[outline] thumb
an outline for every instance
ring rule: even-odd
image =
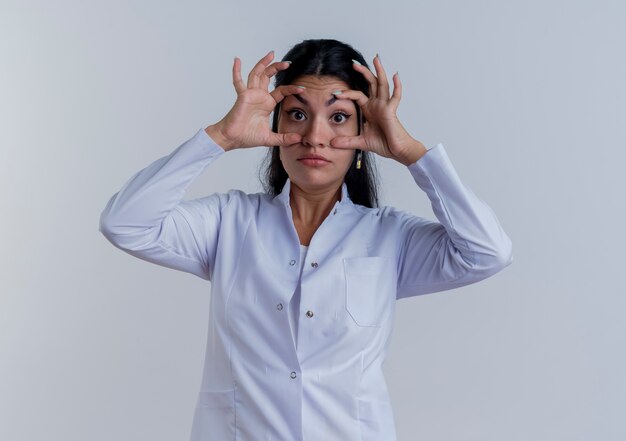
[[[347,148],[353,148],[364,149],[365,143],[364,139],[360,136],[339,136],[332,139],[330,143],[332,147]]]
[[[271,133],[269,141],[269,145],[276,146],[282,146],[289,145],[301,142],[301,135],[296,133]]]

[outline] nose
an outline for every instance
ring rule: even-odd
[[[329,146],[331,137],[329,128],[323,118],[314,118],[307,126],[303,135],[302,140],[303,144],[310,147],[323,146],[321,147]]]

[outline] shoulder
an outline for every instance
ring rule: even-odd
[[[257,208],[264,204],[271,203],[273,196],[263,192],[249,193],[239,189],[230,189],[224,192],[217,192],[200,199],[210,203],[213,201],[219,201],[222,208],[227,208],[240,209],[248,207],[249,208]]]
[[[376,227],[386,230],[397,231],[409,228],[414,228],[418,226],[437,225],[434,221],[417,215],[408,211],[391,206],[384,206],[371,208],[360,205],[353,205],[362,219]]]
[[[371,207],[367,207],[362,205],[354,204],[354,207],[357,212],[363,216],[379,218],[380,221],[387,222],[395,222],[405,217],[409,216],[415,216],[415,215],[407,211],[399,209],[395,207],[391,206]]]

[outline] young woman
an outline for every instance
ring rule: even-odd
[[[395,300],[468,285],[497,273],[512,262],[512,245],[492,210],[461,182],[441,143],[429,149],[407,133],[396,115],[402,89],[397,72],[393,77],[393,94],[379,56],[374,58],[374,75],[360,53],[345,43],[325,39],[304,41],[291,48],[282,61],[272,63],[273,51],[260,60],[243,83],[238,58],[233,63],[233,83],[238,96],[233,107],[221,121],[207,126],[170,153],[135,174],[109,201],[100,217],[100,231],[119,248],[139,258],[196,275],[211,282],[209,330],[203,376],[192,427],[191,441],[396,440],[394,418],[382,369],[394,324]],[[195,178],[228,151],[259,146],[270,146],[264,193],[248,194],[236,189],[192,200],[181,200]],[[438,223],[388,206],[378,207],[371,155],[378,155],[404,164],[416,183],[429,197]],[[275,89],[267,92],[271,77],[275,77]]]

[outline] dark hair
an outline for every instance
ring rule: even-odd
[[[292,62],[289,68],[278,72],[275,77],[275,87],[291,83],[297,78],[305,75],[328,76],[333,76],[348,84],[351,89],[361,91],[369,97],[369,84],[362,74],[355,70],[352,66],[352,59],[356,60],[366,67],[368,66],[361,53],[345,43],[332,39],[308,39],[301,42],[292,47],[285,55],[281,61],[288,60]],[[356,169],[356,155],[344,178],[350,199],[355,203],[368,207],[378,207],[378,198],[377,181],[374,160],[367,151],[362,151],[361,169]],[[274,196],[281,192],[288,177],[279,157],[279,147],[270,147],[265,161],[270,160],[264,171],[263,187],[265,191]],[[272,124],[272,130],[278,133],[278,118],[280,107],[280,102],[274,109]],[[363,121],[359,105],[355,103],[358,121]],[[362,129],[361,124],[359,124],[358,135]]]

